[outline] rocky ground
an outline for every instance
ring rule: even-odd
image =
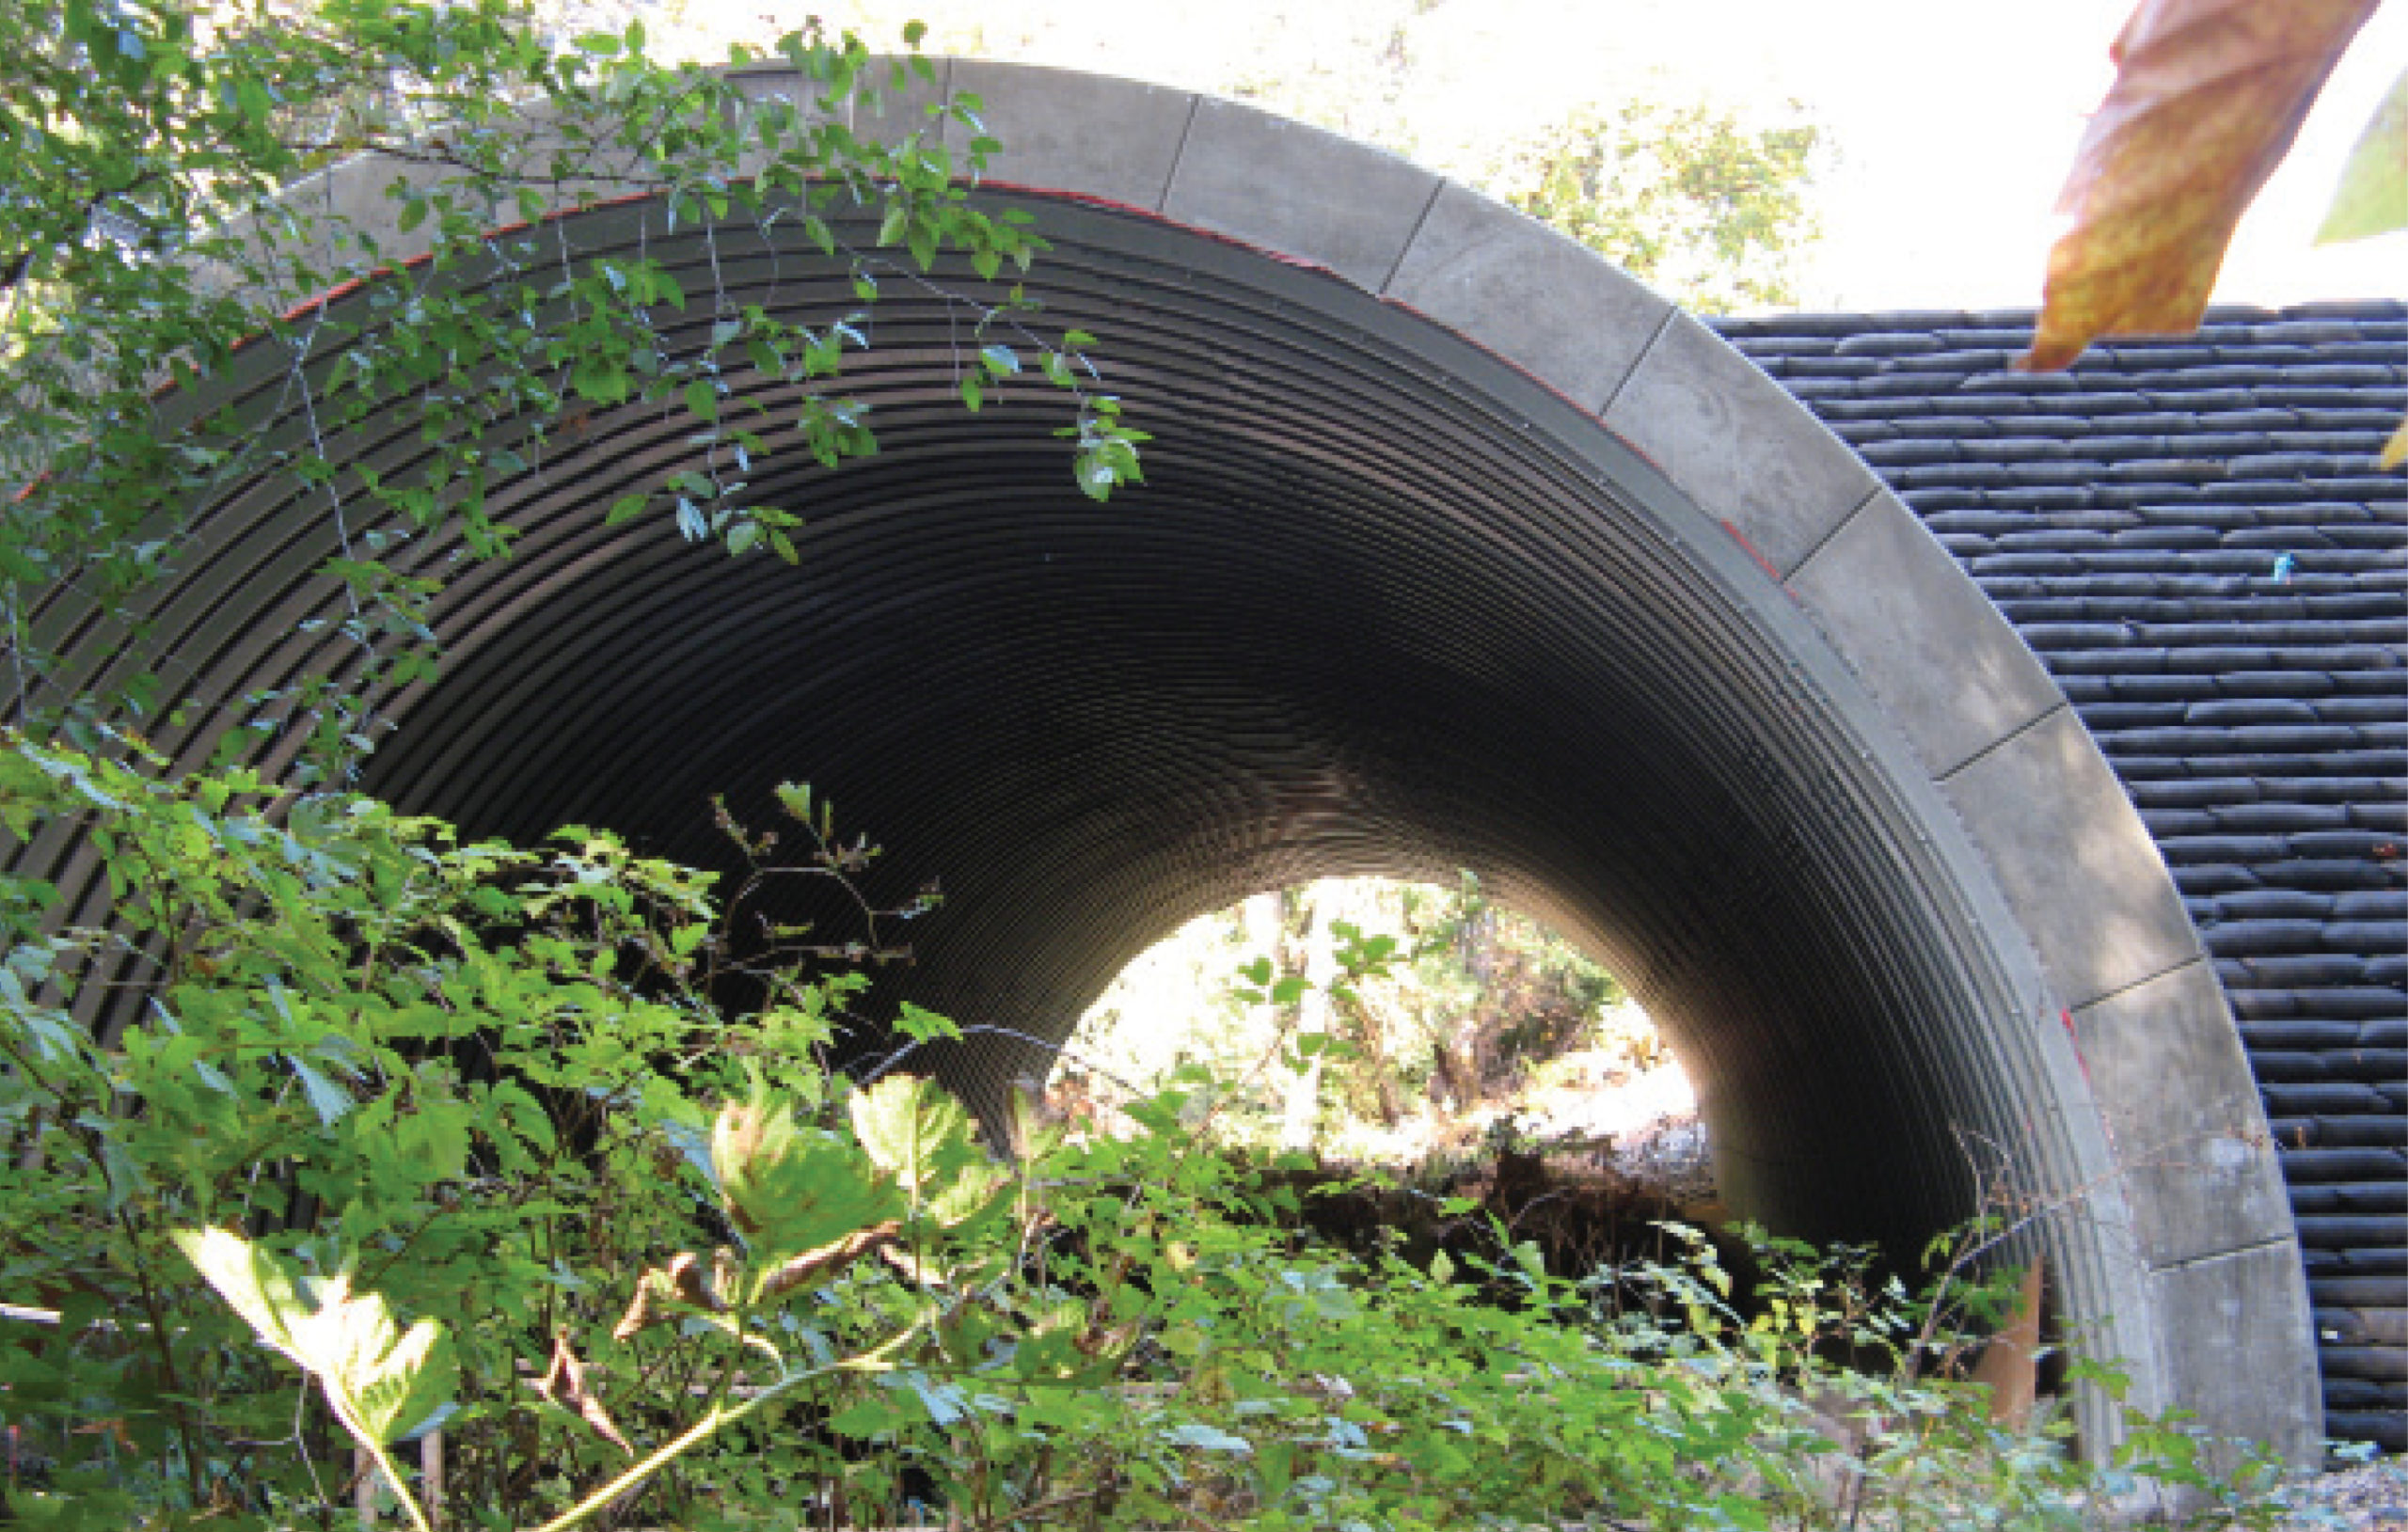
[[[2324,1475],[2288,1489],[2283,1495],[2288,1510],[2276,1526],[2287,1532],[2408,1532],[2408,1461],[2391,1458]]]

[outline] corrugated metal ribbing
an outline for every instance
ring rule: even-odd
[[[759,820],[778,781],[809,780],[889,849],[871,892],[895,897],[941,877],[948,905],[911,932],[920,958],[882,988],[1041,1042],[984,1034],[944,1072],[989,1108],[1127,958],[1184,917],[1314,873],[1480,874],[1496,892],[1589,940],[1650,1003],[1703,1084],[1732,1194],[1802,1232],[1917,1236],[1969,1210],[1961,1128],[2015,1145],[2033,1183],[2063,1192],[2077,1177],[2028,1010],[1929,833],[1936,825],[1834,690],[1847,681],[1782,590],[1596,422],[1476,348],[1324,275],[1107,209],[1049,207],[1050,255],[1031,284],[1052,324],[1098,332],[1108,385],[1149,433],[1146,487],[1094,505],[1071,485],[1058,395],[1022,383],[973,417],[953,395],[972,339],[945,292],[895,281],[847,386],[872,407],[880,453],[830,474],[791,450],[754,465],[752,494],[809,517],[800,569],[684,545],[663,525],[602,526],[612,498],[657,482],[693,429],[677,412],[626,410],[595,420],[500,493],[495,510],[524,532],[510,561],[458,571],[442,601],[446,679],[401,706],[370,783],[405,807],[530,841],[571,821],[612,826],[650,853],[723,865],[711,795]],[[324,653],[295,624],[331,606],[309,571],[330,546],[324,513],[266,479],[210,510],[197,554],[153,612],[193,698],[282,683]],[[811,313],[848,307],[841,269],[720,239],[730,295]],[[702,250],[622,207],[578,221],[585,250],[644,246],[685,271],[695,304],[673,336],[694,349],[708,333]],[[347,433],[337,454],[397,469],[424,450],[400,417]],[[107,625],[61,605],[50,622],[103,655]],[[2077,1306],[2095,1303],[2079,1252],[2063,1258]],[[261,431],[290,435],[259,378]],[[768,387],[754,393],[773,421],[793,401]],[[455,549],[429,544],[409,557],[448,568]],[[61,873],[88,908],[89,869]]]

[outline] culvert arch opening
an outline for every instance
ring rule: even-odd
[[[1709,333],[1574,246],[1402,163],[1224,103],[1085,76],[953,65],[1016,154],[982,197],[1035,214],[1054,249],[1029,279],[1053,322],[1094,331],[1131,419],[1151,433],[1145,490],[1098,506],[1069,484],[1054,411],[1007,389],[974,417],[959,406],[960,322],[940,291],[889,296],[851,383],[879,425],[880,453],[829,475],[787,452],[756,465],[754,493],[810,518],[803,567],[724,558],[600,515],[683,450],[680,423],[624,411],[494,498],[522,535],[513,559],[459,574],[440,601],[446,678],[405,698],[367,785],[408,808],[530,841],[572,821],[611,826],[652,853],[714,865],[713,794],[759,818],[777,782],[809,779],[886,845],[892,893],[941,879],[948,900],[890,992],[995,1029],[943,1062],[949,1082],[992,1112],[1127,960],[1165,929],[1259,890],[1327,875],[1480,879],[1603,958],[1668,1030],[1697,1082],[1726,1202],[1789,1232],[1912,1237],[1971,1210],[1963,1134],[2004,1145],[2057,1210],[2038,1226],[2070,1325],[2132,1371],[2141,1403],[2197,1408],[2213,1427],[2311,1453],[2320,1421],[2298,1252],[2230,1018],[2147,837],[2045,671],[1864,466]],[[201,510],[198,553],[148,612],[198,696],[279,686],[309,659],[289,619],[323,608],[324,520],[290,491],[261,482]],[[843,307],[850,273],[755,230],[701,231],[635,201],[576,214],[560,230],[588,256],[640,248],[746,301]],[[236,375],[268,436],[301,429],[275,411],[273,366]],[[33,847],[73,898],[96,898],[71,845]],[[371,421],[343,450],[375,464],[419,450]],[[107,627],[62,608],[52,621],[101,661]],[[739,395],[791,415],[776,387],[739,384]],[[699,351],[710,324],[699,313],[672,340]],[[210,738],[162,741],[197,762]]]
[[[1130,962],[1085,1010],[1043,1084],[1047,1109],[1072,1132],[1125,1136],[1140,1128],[1126,1108],[1196,1081],[1204,1096],[1186,1110],[1211,1113],[1213,1134],[1240,1145],[1309,1151],[1324,1161],[1428,1179],[1502,1143],[1529,1146],[1689,1204],[1707,1204],[1712,1183],[1692,1086],[1669,1041],[1612,972],[1563,935],[1497,901],[1467,873],[1452,887],[1380,877],[1328,878],[1258,893],[1177,927]]]

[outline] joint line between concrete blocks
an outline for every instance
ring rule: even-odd
[[[1610,411],[1630,380],[1643,366],[1681,311],[1677,305],[1670,305],[1645,343],[1629,367],[1616,383],[1604,403],[1595,411],[1596,418],[1602,420]]]
[[[1182,125],[1180,140],[1170,167],[1151,210],[1159,214],[1166,213],[1169,196],[1183,166],[1186,150],[1191,141],[1193,130],[1203,98],[1201,92],[1191,94],[1189,111]]]
[[[942,58],[940,78],[933,83],[939,94],[939,103],[949,104],[954,97],[952,75],[957,59],[948,54]],[[950,155],[953,149],[956,131],[965,126],[956,120],[949,111],[940,118],[941,144]]]
[[[1843,531],[1868,510],[1886,489],[1877,483],[1860,502],[1815,541],[1812,546],[1781,576],[1784,584],[1798,574]]]
[[[1437,201],[1450,182],[1441,176],[1437,181],[1389,269],[1374,292],[1384,294],[1387,292],[1423,229]]]
[[[2191,1256],[2148,1268],[2152,1276],[2180,1271],[2217,1261],[2230,1259],[2295,1243],[2291,1235],[2278,1235],[2228,1250]]]
[[[2079,1013],[2118,998],[2147,985],[2178,972],[2187,968],[2207,964],[2208,958],[2202,954],[2180,959],[2162,969],[2117,986],[2091,998],[2070,1005],[2069,1010]]]
[[[1956,766],[1935,776],[1935,783],[1944,786],[1988,756],[2036,729],[2060,714],[2070,710],[2071,703],[2061,697],[2058,703],[1979,750]]]

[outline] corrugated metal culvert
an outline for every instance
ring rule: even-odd
[[[371,783],[404,805],[529,840],[572,820],[613,826],[654,853],[714,864],[711,794],[752,813],[780,780],[810,780],[886,846],[895,892],[941,877],[947,908],[912,933],[920,961],[892,988],[990,1032],[944,1065],[954,1084],[990,1108],[1127,958],[1180,920],[1268,886],[1331,872],[1449,877],[1461,866],[1608,959],[1662,1021],[1702,1088],[1730,1199],[1795,1231],[1912,1237],[1969,1211],[1968,1135],[1997,1145],[2057,1210],[2041,1227],[2067,1321],[2133,1372],[2137,1398],[2312,1458],[2321,1425],[2304,1273],[2271,1131],[2210,959],[2110,759],[2134,782],[2205,775],[2128,769],[2246,737],[2268,758],[2317,758],[2381,718],[2150,716],[2091,725],[2067,705],[2162,698],[2085,688],[2115,668],[2043,667],[1983,592],[2033,623],[2043,653],[2118,654],[2099,624],[2194,621],[2151,608],[2016,608],[2065,580],[2128,579],[2193,558],[2193,535],[2120,543],[2067,498],[2089,493],[2036,419],[2083,384],[1942,369],[1952,340],[1899,322],[1800,322],[1740,334],[1762,357],[1855,390],[1799,391],[1852,431],[1942,534],[1993,539],[1967,576],[1865,464],[1713,334],[1567,242],[1402,162],[1234,106],[1117,81],[967,63],[949,67],[1009,145],[991,199],[1032,208],[1054,248],[1030,282],[1053,324],[1091,329],[1133,424],[1150,432],[1146,487],[1098,506],[1075,491],[1052,395],[1006,389],[974,417],[958,403],[965,273],[886,299],[851,387],[873,406],[880,454],[829,474],[791,452],[754,465],[754,495],[810,517],[801,569],[687,546],[659,527],[604,528],[602,508],[664,475],[689,428],[635,410],[597,419],[493,501],[525,533],[510,561],[459,569],[441,603],[447,677],[402,706]],[[307,662],[329,531],[287,482],[263,478],[198,511],[199,550],[151,611],[197,696],[279,684]],[[584,256],[641,246],[710,290],[799,313],[848,306],[845,270],[772,229],[680,228],[642,201],[579,213],[559,230]],[[2385,937],[2393,905],[2231,909],[2290,958]],[[2373,855],[2314,815],[2203,824],[2203,836],[2283,839],[2285,857],[2225,856],[2269,886],[2342,894],[2263,867]],[[2215,632],[2216,675],[2289,671],[2297,642]],[[2372,956],[2349,947],[2354,989],[2293,961],[2283,994],[2393,991]],[[2316,1250],[2389,1261],[2407,1242],[2373,1210]],[[2114,428],[2153,441],[2210,403],[2176,388]],[[2391,1121],[2376,1093],[2342,1112],[2278,1097],[2276,1127]],[[2161,472],[2108,473],[2109,487],[2223,482],[2195,442]],[[423,449],[374,421],[339,445],[352,462],[393,464]],[[50,614],[97,662],[115,629],[66,602]],[[262,359],[248,383],[261,433],[292,435]],[[2262,1056],[2328,1057],[2323,1032],[2256,1040]],[[87,902],[72,845],[30,849]],[[2395,733],[2345,780],[2397,778]],[[372,165],[307,191],[340,198],[382,184]],[[1984,427],[1885,425],[1873,403]],[[701,308],[673,340],[699,351],[710,323]],[[2316,1184],[2376,1186],[2369,1161]],[[2292,580],[2330,577],[2303,545]],[[2380,1135],[2284,1146],[2381,1148]]]

